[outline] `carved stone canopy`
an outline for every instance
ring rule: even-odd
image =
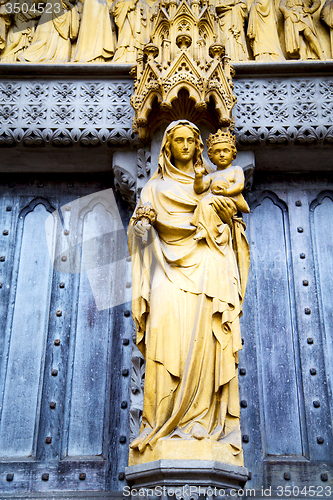
[[[206,121],[216,127],[230,127],[232,123],[232,109],[236,101],[233,91],[232,76],[233,70],[229,63],[229,58],[225,56],[224,46],[217,41],[215,19],[205,5],[199,13],[199,4],[197,9],[191,7],[183,0],[178,7],[171,3],[167,6],[162,6],[155,18],[152,31],[152,42],[145,46],[143,56],[132,71],[135,77],[134,92],[131,103],[135,111],[133,127],[139,134],[140,140],[147,143],[152,132],[161,122],[184,118],[197,122]]]

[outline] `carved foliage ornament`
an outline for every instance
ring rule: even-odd
[[[235,88],[238,98],[238,102],[234,109],[235,121],[235,131],[238,144],[303,144],[324,145],[333,143],[333,109],[331,104],[333,96],[333,83],[330,77],[313,77],[309,79],[287,79],[278,78],[270,80],[260,79],[241,81],[235,81]]]
[[[84,146],[111,145],[134,145],[139,142],[133,133],[131,125],[133,111],[129,103],[129,99],[132,93],[132,84],[127,81],[119,81],[115,83],[95,81],[61,81],[55,80],[51,82],[40,81],[34,82],[25,80],[9,82],[0,80],[0,146],[12,146],[16,145],[31,146],[44,146],[48,144],[55,146],[65,146],[80,145]]]

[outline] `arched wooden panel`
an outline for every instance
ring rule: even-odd
[[[74,333],[73,328],[71,334],[76,336],[73,366],[71,393],[69,397],[70,401],[67,455],[72,456],[92,456],[103,455],[103,444],[104,414],[106,406],[106,389],[110,371],[109,360],[111,339],[110,334],[110,310],[107,308],[99,310],[94,295],[91,284],[93,280],[93,288],[103,290],[103,294],[110,296],[113,278],[110,267],[104,265],[110,258],[112,251],[111,235],[114,227],[114,217],[102,204],[96,202],[95,206],[83,217],[82,242],[97,242],[91,245],[83,243],[82,248],[82,266],[79,282],[77,314],[77,319]],[[110,238],[101,244],[96,239],[102,234],[109,234]],[[92,267],[96,273],[91,277]]]
[[[15,303],[11,323],[11,316],[8,317],[7,328],[9,336],[9,340],[4,387],[0,432],[0,452],[2,457],[27,457],[35,454],[36,438],[38,429],[40,402],[43,373],[45,344],[48,321],[51,279],[52,275],[52,260],[46,243],[45,222],[52,207],[47,203],[43,203],[44,199],[36,199],[20,213],[21,223],[18,227],[20,246],[17,257],[17,275],[14,274],[12,285],[12,299]],[[51,233],[51,240],[54,229],[54,225],[49,226]]]
[[[255,280],[256,298],[247,296],[246,301],[251,301],[252,308],[247,307],[247,313],[257,317],[257,325],[258,367],[263,423],[263,447],[265,456],[302,455],[303,451],[300,424],[299,391],[295,362],[294,329],[292,310],[294,299],[290,290],[289,239],[288,216],[286,206],[274,193],[264,192],[252,207],[253,211],[250,218],[252,273],[249,280]]]

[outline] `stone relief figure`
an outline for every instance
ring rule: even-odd
[[[77,8],[68,0],[51,0],[52,9],[46,9],[42,15],[31,44],[23,53],[19,55],[18,60],[25,62],[50,62],[54,63],[67,62],[71,59],[71,40],[75,40],[77,36],[79,27],[79,14]]]
[[[284,59],[279,40],[277,29],[277,19],[273,0],[254,0],[250,8],[247,35],[250,41],[254,57],[256,61],[260,61],[267,62]]]
[[[78,38],[72,59],[73,62],[103,62],[112,58],[115,50],[115,35],[110,16],[109,7],[107,0],[83,0],[83,9]]]
[[[132,310],[137,329],[137,344],[146,361],[143,415],[140,435],[131,443],[130,465],[166,457],[157,449],[171,450],[186,440],[186,449],[197,459],[207,459],[206,449],[215,444],[224,456],[216,454],[214,459],[239,465],[243,464],[239,418],[238,378],[237,374],[238,352],[241,348],[241,337],[239,324],[249,265],[249,253],[242,220],[236,216],[236,203],[230,197],[212,196],[211,202],[219,219],[218,236],[216,241],[216,227],[207,227],[205,239],[195,240],[196,228],[192,222],[195,210],[205,194],[197,194],[193,188],[195,177],[194,166],[197,162],[205,167],[205,174],[214,171],[202,159],[203,145],[198,128],[186,120],[170,123],[164,135],[160,152],[158,170],[142,190],[139,206],[131,220],[128,232],[133,274],[133,295]],[[176,458],[185,458],[179,452]],[[167,448],[162,447],[167,439]]]
[[[117,49],[112,62],[121,63],[132,63],[136,62],[138,51],[142,51],[145,45],[149,42],[150,30],[150,22],[149,7],[145,0],[117,0],[112,6],[111,12],[113,13],[115,23],[118,29]]]
[[[32,41],[34,34],[37,22],[41,15],[36,8],[32,8],[34,2],[30,2],[30,0],[25,0],[25,3],[30,7],[24,11],[26,12],[21,11],[11,16],[11,23],[8,30],[6,44],[0,58],[1,62],[14,62],[18,60],[19,54],[25,50],[29,46]]]
[[[319,59],[324,60],[325,58],[322,47],[313,22],[312,14],[320,8],[321,4],[321,0],[280,0],[280,9],[284,17],[285,36],[286,50],[289,55],[304,59]]]
[[[10,15],[8,13],[6,8],[6,4],[9,0],[1,0],[0,3],[0,51],[4,49],[6,44],[7,31],[11,21]]]
[[[331,55],[332,59],[333,57],[333,0],[326,0],[326,1],[321,11],[321,12],[320,16],[322,20],[330,29],[330,35]]]
[[[216,11],[218,16],[221,33],[222,42],[223,42],[225,46],[226,54],[230,57],[232,61],[245,61],[249,59],[245,35],[244,26],[245,20],[248,16],[247,3],[243,0],[219,0],[216,6]]]
[[[194,214],[191,224],[197,227],[197,231],[194,237],[195,241],[206,238],[208,233],[215,231],[214,240],[217,245],[221,245],[224,238],[224,227],[213,205],[215,196],[223,196],[228,198],[233,201],[238,211],[249,214],[250,210],[242,194],[244,187],[245,179],[242,167],[232,165],[233,159],[237,156],[235,136],[229,133],[225,133],[220,130],[214,135],[210,135],[207,141],[208,155],[211,161],[217,166],[217,170],[211,173],[204,175],[206,170],[204,165],[199,160],[194,166],[195,175],[194,186],[194,191],[199,194],[209,191],[204,198],[200,200]],[[222,229],[222,235],[218,232]]]

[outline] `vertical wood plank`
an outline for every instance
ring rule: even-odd
[[[300,417],[295,364],[295,358],[291,312],[291,302],[288,283],[288,257],[286,249],[286,236],[283,207],[276,204],[267,196],[262,199],[251,215],[252,249],[252,257],[255,269],[258,303],[258,329],[260,341],[259,352],[259,357],[261,365],[261,378],[264,415],[265,442],[267,455],[302,455],[303,450],[300,429]]]
[[[59,270],[62,255],[66,255],[71,267],[73,253],[70,249],[68,231],[71,212],[66,210],[64,217],[60,218],[57,210],[56,244],[55,249],[55,265],[53,271],[49,323],[45,363],[43,392],[37,449],[37,460],[41,462],[59,459],[61,456],[64,419],[65,393],[70,331],[72,312],[73,283],[75,274]],[[71,202],[63,187],[55,185],[54,190],[58,195],[55,206]],[[46,444],[46,437],[51,437],[52,443]],[[50,214],[46,222],[48,224],[54,216]],[[53,369],[57,369],[57,376],[52,375]]]
[[[11,196],[7,193],[3,193],[0,198],[0,256],[4,258],[4,261],[0,262],[0,331],[3,332],[0,336],[0,374],[1,372],[2,362],[4,350],[6,349],[6,342],[4,333],[6,329],[6,325],[8,313],[10,290],[10,286],[14,264],[14,260],[16,241],[16,234],[18,205],[16,197]],[[2,385],[0,381],[0,388]]]
[[[111,316],[113,337],[112,348],[112,359],[113,375],[111,381],[111,393],[110,418],[108,432],[109,447],[108,452],[110,467],[107,486],[110,491],[121,491],[126,484],[124,477],[125,468],[128,464],[129,446],[129,416],[131,385],[132,343],[132,337],[135,330],[131,314],[132,287],[125,287],[130,284],[132,279],[131,266],[131,261],[127,244],[127,237],[124,242],[122,234],[117,233],[117,247],[122,249],[119,253],[118,268],[116,275],[116,283],[123,293],[124,300],[111,310]],[[132,212],[118,200],[118,208],[124,227],[128,227],[130,217]],[[128,376],[124,377],[121,372],[128,369]],[[121,402],[127,402],[127,408],[121,407]],[[125,443],[120,441],[121,437],[126,439]]]
[[[308,449],[307,458],[313,460],[331,460],[332,436],[324,358],[321,334],[317,284],[315,276],[315,262],[311,232],[310,214],[309,207],[314,196],[309,188],[309,184],[299,183],[298,187],[287,191],[287,198],[289,213],[295,295],[296,299],[296,310],[299,341],[299,348],[301,360],[302,385],[304,397],[304,409]],[[313,401],[319,401],[320,407],[316,408]]]
[[[262,485],[262,468],[263,450],[264,446],[261,440],[265,437],[261,432],[261,422],[264,422],[264,416],[263,408],[261,404],[262,398],[259,393],[259,385],[258,368],[260,368],[260,361],[258,357],[258,315],[256,282],[255,269],[251,250],[250,261],[250,267],[247,288],[243,308],[243,314],[240,321],[243,346],[239,354],[239,383],[240,401],[246,401],[247,407],[241,407],[241,431],[243,436],[246,435],[250,438],[248,443],[243,443],[244,461],[245,465],[251,473],[251,480],[247,483],[247,487],[260,489]],[[251,229],[251,222],[252,214],[243,217],[247,227],[246,235],[251,249],[253,241],[253,237]]]
[[[11,333],[0,430],[0,450],[3,457],[29,456],[34,454],[36,425],[38,425],[40,398],[43,368],[45,341],[48,318],[52,262],[47,248],[45,230],[45,220],[49,214],[43,204],[39,203],[25,216],[20,255],[13,321],[11,327]]]
[[[333,294],[333,235],[332,231],[333,225],[333,191],[320,196],[318,202],[316,202],[312,212],[313,216],[312,224],[313,228],[314,250],[316,258],[317,284],[320,297],[320,310],[322,323],[323,343],[327,382],[328,382],[329,398],[331,410],[331,419],[333,419],[333,304],[332,300]]]
[[[107,364],[110,338],[109,333],[109,309],[98,310],[92,291],[84,263],[90,264],[95,261],[96,267],[107,260],[110,255],[111,240],[104,240],[102,245],[97,244],[92,246],[83,244],[82,249],[82,258],[83,264],[80,276],[76,330],[76,336],[69,423],[68,444],[68,456],[90,456],[103,455],[103,432],[106,390],[107,372],[111,369]],[[83,242],[93,241],[98,235],[112,233],[113,217],[100,202],[85,215],[83,223]],[[108,294],[111,287],[112,277],[106,266],[101,277],[101,286],[105,287]]]

